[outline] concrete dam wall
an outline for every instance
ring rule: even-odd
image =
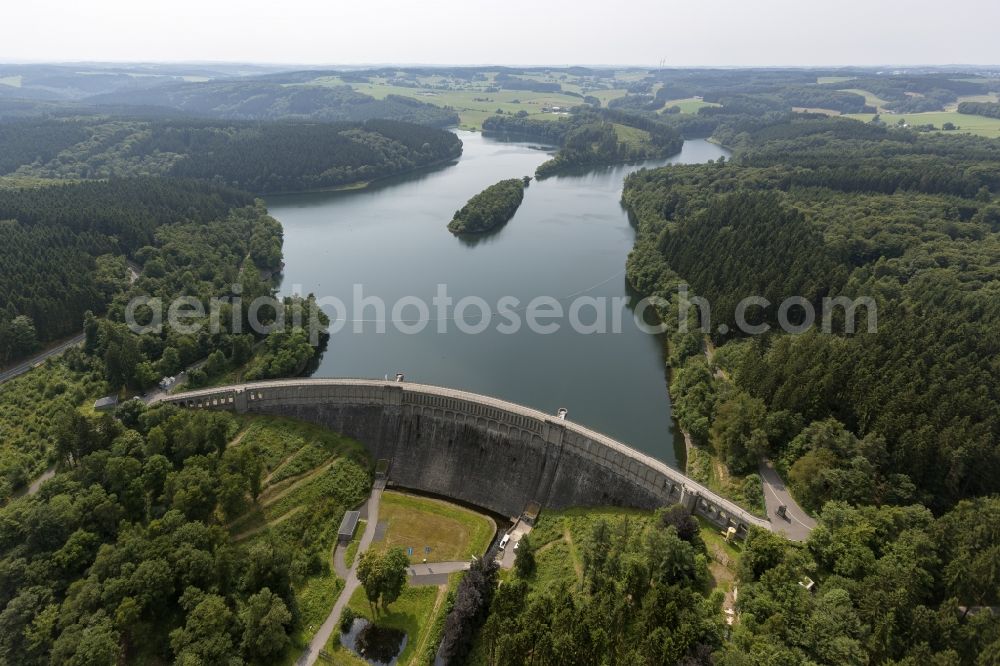
[[[771,530],[771,523],[753,515],[655,459],[610,438],[565,419],[516,404],[468,392],[407,382],[351,379],[292,379],[212,388],[166,396],[162,401],[190,408],[218,409],[292,417],[322,425],[364,443],[374,458],[390,459],[389,479],[402,486],[448,496],[508,516],[519,516],[529,502],[556,509],[577,506],[619,506],[651,509],[678,502],[721,527],[735,527],[741,537],[751,524]]]

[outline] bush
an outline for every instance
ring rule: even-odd
[[[345,606],[340,617],[339,626],[341,633],[346,633],[350,631],[356,618],[356,614],[349,606]]]

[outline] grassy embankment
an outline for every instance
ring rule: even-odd
[[[338,526],[344,511],[359,503],[367,494],[370,487],[369,462],[363,447],[356,441],[315,425],[279,417],[241,416],[241,429],[229,446],[254,448],[264,468],[262,488],[258,501],[243,515],[231,521],[228,526],[234,540],[250,545],[255,540],[272,538],[284,544],[292,544],[297,553],[303,553],[306,572],[294,586],[301,619],[283,663],[294,663],[329,613],[343,584],[333,571],[331,556]]]

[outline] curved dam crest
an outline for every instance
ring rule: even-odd
[[[270,381],[197,390],[166,396],[159,401],[179,406],[292,417],[321,425],[351,437],[364,444],[375,459],[390,459],[389,480],[403,486],[447,496],[508,516],[519,516],[531,501],[545,508],[561,509],[576,506],[620,506],[647,509],[678,503],[722,528],[734,527],[742,537],[751,525],[771,530],[771,523],[752,514],[663,463],[617,441],[564,418],[502,400],[459,390],[400,381],[319,378]]]

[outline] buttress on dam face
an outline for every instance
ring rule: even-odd
[[[186,392],[164,397],[162,402],[189,408],[225,409],[237,412],[292,417],[320,425],[360,441],[374,458],[390,460],[388,479],[399,486],[446,496],[507,516],[519,516],[531,502],[553,510],[575,506],[620,506],[647,509],[678,503],[722,528],[734,527],[738,536],[744,536],[751,525],[772,530],[771,522],[753,515],[658,460],[567,419],[564,409],[557,416],[495,398],[463,391],[402,381],[401,377],[394,381],[354,379],[297,379],[243,384]]]

